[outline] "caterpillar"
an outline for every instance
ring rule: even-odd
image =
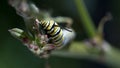
[[[48,37],[49,38],[48,43],[51,43],[59,47],[60,46],[64,44],[64,40],[63,33],[61,28],[56,22],[52,20],[49,20],[39,21],[37,18],[36,21],[37,22],[39,23],[41,27],[40,27]]]

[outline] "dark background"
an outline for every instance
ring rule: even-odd
[[[16,14],[15,10],[8,4],[7,0],[1,0],[0,3],[0,68],[44,68],[44,59],[40,59],[32,54],[30,51],[28,51],[26,47],[22,46],[22,43],[15,39],[9,34],[8,29],[14,28],[16,27],[21,28],[25,28],[24,22],[22,18]],[[117,47],[115,48],[120,48],[120,27],[120,9],[119,5],[120,1],[118,0],[84,0],[91,17],[94,22],[95,25],[97,29],[97,27],[101,18],[106,14],[104,13],[110,12],[113,16],[113,20],[105,24],[104,32],[105,36],[104,36],[107,41],[113,45],[111,46]],[[53,16],[64,16],[71,17],[74,21],[73,27],[75,30],[77,34],[77,39],[76,37],[75,41],[80,41],[86,38],[87,38],[85,32],[81,23],[80,23],[81,21],[78,15],[78,13],[75,5],[74,0],[32,0],[39,8],[47,10],[53,10]],[[75,59],[56,57],[52,57],[49,60],[52,67],[53,68],[91,68],[109,68],[106,64],[102,64],[102,63],[86,59]]]

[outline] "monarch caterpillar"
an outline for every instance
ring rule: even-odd
[[[36,21],[37,22],[40,24],[41,28],[46,35],[47,33],[48,39],[49,37],[48,43],[51,43],[59,47],[60,46],[64,44],[64,39],[62,30],[58,24],[54,21],[53,20],[49,20],[45,21],[47,20],[43,21],[39,21],[37,18]]]

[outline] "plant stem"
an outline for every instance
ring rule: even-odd
[[[83,1],[84,0],[74,0],[77,8],[78,10],[79,15],[82,21],[82,23],[85,29],[88,36],[89,37],[94,37],[96,34],[95,25],[94,27],[93,21],[92,21],[90,16]]]

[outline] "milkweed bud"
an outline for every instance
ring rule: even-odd
[[[28,37],[30,36],[28,35],[21,29],[17,28],[13,28],[13,29],[8,30],[11,34],[11,35],[21,41],[25,44],[28,44],[31,40],[32,42],[32,38]]]
[[[12,36],[18,39],[21,39],[23,36],[24,31],[18,28],[14,28],[9,30],[8,30],[11,34]]]

